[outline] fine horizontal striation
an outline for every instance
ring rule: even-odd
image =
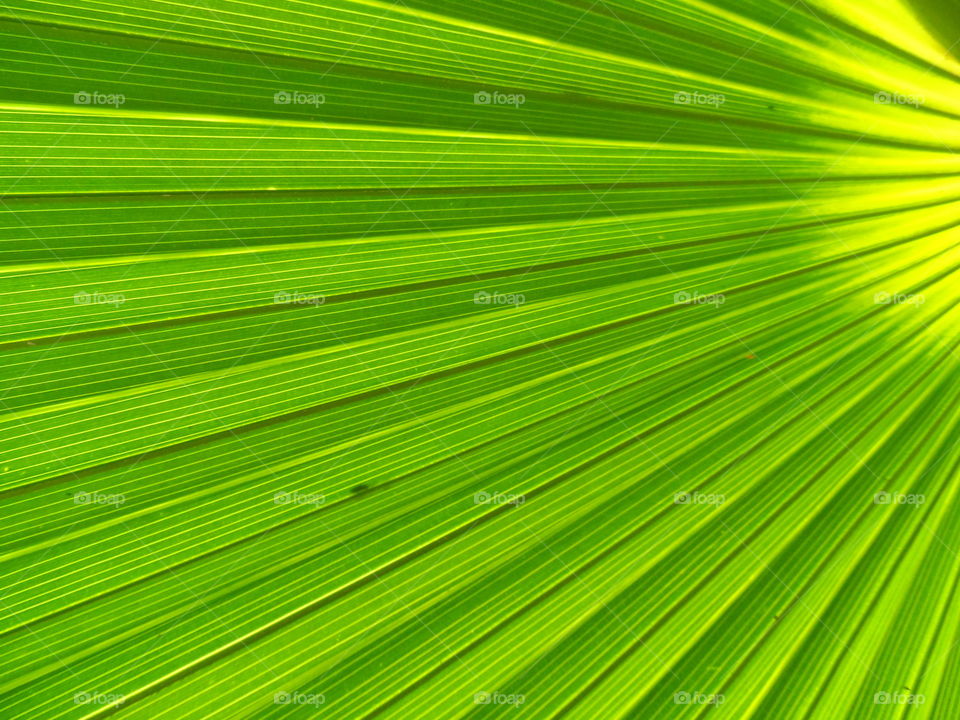
[[[409,0],[139,1],[9,0],[0,9],[0,508],[0,700],[5,718],[171,720],[217,718],[457,718],[518,710],[533,718],[952,718],[958,715],[960,534],[960,230],[960,106],[951,9],[926,2],[692,0]]]

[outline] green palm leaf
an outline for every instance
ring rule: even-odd
[[[4,718],[460,718],[516,711],[530,718],[955,718],[960,713],[959,486],[960,113],[959,12],[931,1],[568,0],[345,0],[58,2],[7,0],[0,7],[0,285],[4,299],[0,423],[0,697]]]

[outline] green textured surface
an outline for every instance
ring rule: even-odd
[[[924,0],[417,0],[127,1],[5,0],[0,6],[0,714],[2,719],[429,718],[832,720],[843,718],[954,720],[960,716],[960,230],[960,72],[956,7]],[[523,96],[514,105],[478,102],[478,93]]]

